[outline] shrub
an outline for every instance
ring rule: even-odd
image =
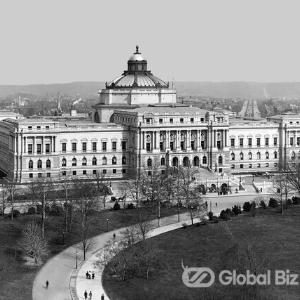
[[[234,205],[232,209],[233,214],[236,215],[241,214],[242,210],[241,212],[241,207],[237,205]]]
[[[264,200],[261,200],[259,205],[260,205],[261,208],[266,209],[266,202],[265,204]]]
[[[213,212],[210,211],[208,214],[209,220],[212,221],[214,216],[213,217]]]
[[[127,203],[126,209],[134,209],[135,207],[133,203],[129,203],[128,205]]]
[[[287,206],[292,206],[293,204],[292,200],[290,199],[288,199],[287,202]]]
[[[31,215],[36,213],[36,208],[34,207],[29,207],[27,213]]]
[[[185,229],[188,227],[187,223],[182,223],[182,228]]]
[[[299,205],[300,203],[300,197],[293,197],[292,200],[294,205]]]
[[[274,208],[278,207],[278,203],[276,199],[272,198],[270,198],[269,203],[269,207]]]
[[[256,205],[255,201],[252,201],[251,203],[251,207],[250,212],[251,210],[251,216],[254,217],[255,217],[256,213]]]
[[[230,216],[234,216],[234,214],[230,208],[228,208],[224,211]]]
[[[228,212],[224,210],[222,210],[220,214],[220,218],[226,221],[231,219],[230,214],[228,214]]]
[[[120,210],[120,205],[116,200],[113,207],[113,210]]]
[[[53,204],[50,209],[49,214],[49,215],[54,216],[60,216],[64,214],[63,208],[60,206],[56,204]]]
[[[243,211],[248,212],[251,210],[251,206],[250,202],[245,202],[243,205]]]
[[[12,213],[11,211],[8,215],[7,213],[7,217],[9,217],[10,219],[11,215],[12,214],[13,214],[13,218],[15,218],[19,217],[21,213],[20,212],[19,210],[14,209]]]

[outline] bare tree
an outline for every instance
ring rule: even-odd
[[[178,182],[179,186],[179,192],[183,200],[184,200],[185,204],[189,211],[192,225],[193,225],[195,212],[199,215],[200,210],[202,210],[202,200],[201,195],[198,189],[197,190],[194,184],[194,175],[198,172],[193,170],[190,166],[186,167],[179,167],[178,170],[178,174],[179,178]]]
[[[107,198],[110,193],[110,182],[105,178],[105,174],[100,173],[98,170],[97,170],[95,174],[93,174],[93,178],[96,182],[96,190],[97,202],[98,204],[100,200],[102,202],[104,210],[106,208],[106,204]]]
[[[12,182],[6,181],[3,186],[5,191],[4,193],[8,196],[7,200],[10,205],[11,209],[11,220],[13,220],[14,216],[14,211],[15,197],[17,189],[16,183],[14,182]]]
[[[86,252],[93,247],[93,243],[92,239],[89,239],[89,217],[95,205],[96,188],[94,183],[91,181],[86,181],[75,179],[74,182],[74,186],[76,189],[78,197],[77,202],[78,207],[79,205],[80,221],[80,229],[81,241],[84,261],[86,258]]]
[[[281,214],[283,214],[284,208],[285,207],[287,207],[287,201],[290,194],[291,196],[292,190],[291,182],[288,180],[288,176],[292,177],[291,175],[283,174],[282,175],[278,177],[274,180],[273,189],[274,189],[273,193],[276,200],[279,201],[281,209]]]
[[[2,183],[1,199],[1,208],[3,216],[6,208],[7,202],[7,191],[4,186],[4,183]]]
[[[38,225],[35,221],[26,224],[24,229],[23,232],[23,236],[20,242],[21,247],[29,257],[33,258],[36,265],[40,264],[42,257],[48,254],[48,248],[46,240],[44,238],[41,233],[40,229]]]
[[[46,178],[38,178],[37,180],[33,181],[32,182],[29,186],[29,193],[30,191],[32,197],[37,204],[40,204],[41,208],[41,228],[42,236],[44,239],[45,235],[45,225],[46,213],[46,209],[48,205],[51,200],[50,195],[53,190],[53,184],[51,180]]]

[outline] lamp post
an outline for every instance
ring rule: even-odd
[[[77,247],[76,249],[75,258],[75,267],[77,270],[78,262],[77,251]]]
[[[107,229],[107,233],[108,232],[109,220],[110,219],[106,219],[106,223],[107,227],[106,225]]]

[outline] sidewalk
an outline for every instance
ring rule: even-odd
[[[73,299],[80,300],[84,300],[84,295],[85,289],[88,294],[91,290],[93,296],[92,297],[93,300],[101,300],[101,295],[104,295],[104,299],[107,300],[109,299],[104,290],[102,283],[102,276],[103,268],[98,268],[94,266],[96,262],[103,249],[98,249],[80,268],[78,272],[75,284],[76,284],[76,287],[72,286],[72,290],[76,289],[77,296],[75,294]],[[163,225],[150,231],[147,237],[148,238],[156,236],[182,227],[182,223],[191,224],[191,221],[187,213],[183,216],[181,216],[182,221],[168,225]],[[95,279],[86,279],[86,275],[85,275],[87,271],[95,272]],[[112,231],[108,240],[113,238],[113,233]],[[196,217],[194,220],[196,222],[200,220]],[[164,222],[169,221],[165,219]],[[177,221],[177,215],[176,218]]]

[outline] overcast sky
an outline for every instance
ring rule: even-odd
[[[168,81],[254,81],[300,81],[300,0],[130,0],[0,0],[0,84],[57,83],[75,81],[109,81],[123,72],[126,68],[127,60],[138,44],[143,55],[148,61],[148,65],[154,74]]]

